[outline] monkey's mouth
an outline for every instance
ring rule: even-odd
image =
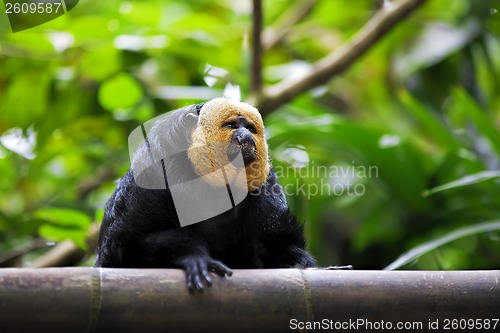
[[[244,165],[246,166],[257,159],[257,153],[255,145],[251,144],[245,143],[241,145],[233,143],[230,143],[227,150],[227,155],[230,161],[233,161],[238,155],[241,152],[243,159]]]

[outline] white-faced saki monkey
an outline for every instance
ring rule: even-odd
[[[96,266],[128,268],[182,268],[186,273],[189,291],[202,291],[204,285],[211,286],[210,270],[223,277],[233,274],[229,267],[241,269],[256,268],[301,268],[316,267],[316,261],[305,249],[305,241],[302,226],[290,212],[282,189],[270,164],[262,117],[257,109],[245,103],[232,101],[224,98],[216,98],[205,103],[190,106],[170,112],[168,117],[158,120],[149,128],[146,139],[137,149],[132,160],[132,167],[120,180],[106,206],[100,234]],[[183,223],[181,216],[191,218],[191,222]],[[219,205],[220,196],[228,206]]]

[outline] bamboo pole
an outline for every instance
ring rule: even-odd
[[[12,268],[0,269],[0,329],[1,333],[20,332],[205,332],[279,332],[302,327],[305,332],[307,323],[316,321],[335,329],[335,325],[347,324],[355,322],[357,331],[369,331],[368,325],[407,323],[422,322],[422,329],[415,328],[405,331],[432,332],[449,331],[444,329],[445,321],[473,320],[496,319],[500,318],[500,271],[342,271],[286,269],[266,270],[235,270],[232,278],[214,278],[214,283],[201,294],[190,294],[187,290],[183,271],[172,269],[103,269],[83,267],[78,268]],[[437,330],[429,330],[429,325],[437,321],[439,326]],[[495,328],[500,329],[500,322]]]

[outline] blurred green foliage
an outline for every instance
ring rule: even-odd
[[[280,174],[291,208],[305,223],[310,249],[322,265],[352,264],[359,269],[382,269],[413,248],[402,267],[416,269],[497,269],[500,263],[499,197],[500,179],[500,16],[496,0],[431,1],[395,28],[365,56],[341,76],[299,97],[265,118],[273,163]],[[36,28],[12,34],[1,3],[0,7],[0,251],[7,252],[41,236],[54,242],[69,238],[82,247],[90,221],[100,219],[104,203],[114,189],[114,181],[129,168],[127,136],[136,126],[150,118],[185,105],[222,95],[230,86],[239,86],[243,100],[248,97],[251,14],[251,2],[231,0],[181,2],[164,0],[110,1],[81,1],[71,12]],[[379,9],[379,0],[342,1],[319,0],[311,13],[292,27],[286,39],[265,53],[263,73],[267,86],[291,75],[297,75],[350,38]],[[265,26],[270,28],[280,15],[294,6],[291,0],[264,1]]]

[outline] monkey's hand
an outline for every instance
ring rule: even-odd
[[[210,271],[215,273],[222,277],[232,275],[232,271],[225,265],[221,262],[206,255],[189,255],[181,258],[177,261],[178,265],[186,272],[187,286],[190,292],[203,292],[204,284],[211,287],[212,281],[208,272]]]

